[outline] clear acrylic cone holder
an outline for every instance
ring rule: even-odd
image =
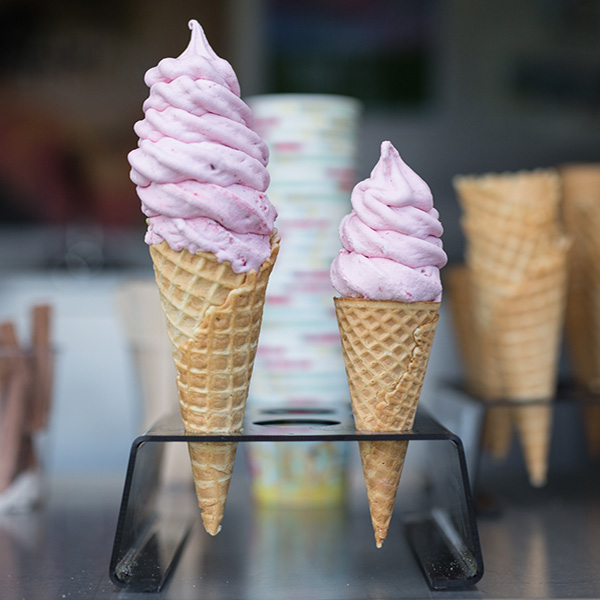
[[[265,588],[275,593],[281,581],[294,581],[278,545],[289,547],[291,536],[304,549],[292,561],[299,570],[316,548],[329,552],[326,558],[313,565],[303,584],[304,589],[318,578],[318,571],[327,565],[327,585],[340,584],[333,597],[350,599],[366,579],[359,571],[365,560],[373,560],[376,565],[370,577],[381,577],[378,589],[403,585],[412,577],[436,590],[464,588],[475,585],[483,575],[483,563],[464,451],[460,438],[443,427],[419,407],[413,431],[402,433],[363,433],[355,430],[349,405],[300,409],[248,407],[242,433],[235,435],[199,435],[184,432],[178,414],[162,419],[132,443],[110,566],[110,577],[114,584],[132,591],[158,592],[163,588],[189,545],[202,547],[198,551],[204,558],[203,567],[195,563],[194,569],[205,569],[198,581],[214,592],[215,586],[226,585],[229,594],[239,588],[240,597],[268,598]],[[403,481],[411,481],[411,509],[395,512],[384,548],[376,550],[367,507],[357,519],[340,509],[327,512],[322,525],[317,524],[306,548],[300,542],[323,515],[323,511],[300,511],[254,510],[249,496],[230,508],[235,479],[240,475],[234,471],[222,532],[213,538],[204,533],[200,523],[193,486],[169,483],[161,469],[165,446],[176,443],[187,453],[186,441],[233,441],[243,444],[249,442],[323,441],[341,443],[363,440],[406,440],[411,441],[398,495],[403,495]],[[420,574],[408,574],[405,566],[411,562],[419,565]],[[271,533],[283,517],[285,536]],[[416,560],[401,560],[401,543]],[[294,519],[302,519],[303,524],[295,530],[291,524]],[[250,551],[240,554],[239,547],[249,544]],[[419,459],[415,462],[407,460],[412,453]]]

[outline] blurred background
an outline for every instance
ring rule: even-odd
[[[13,319],[24,333],[31,305],[46,301],[55,308],[54,337],[58,350],[49,468],[55,472],[123,472],[132,438],[140,432],[140,385],[116,294],[131,279],[152,279],[152,268],[143,238],[145,226],[125,156],[138,142],[132,128],[147,94],[143,73],[165,56],[178,56],[188,44],[188,19],[197,18],[216,52],[231,62],[238,75],[244,96],[268,93],[295,92],[347,94],[362,100],[357,178],[366,178],[378,158],[380,141],[390,139],[408,164],[430,184],[445,228],[444,244],[452,261],[462,260],[463,242],[459,225],[460,212],[452,186],[453,175],[553,166],[576,161],[600,162],[600,0],[506,0],[497,3],[466,0],[192,0],[106,0],[100,4],[80,0],[0,0],[0,319]],[[424,394],[440,380],[459,372],[451,329],[443,309]]]

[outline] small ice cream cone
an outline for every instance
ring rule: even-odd
[[[204,434],[235,433],[240,431],[259,337],[267,282],[279,249],[279,237],[272,238],[272,253],[257,272],[235,273],[228,263],[219,263],[214,255],[207,253],[191,254],[185,250],[174,251],[164,242],[150,247],[158,287],[176,364],[179,401],[185,430]],[[212,536],[219,532],[237,447],[236,442],[192,442],[189,447],[197,495],[205,528]]]
[[[377,301],[354,298],[334,298],[356,428],[361,431],[378,432],[391,432],[408,431],[412,428],[438,319],[439,302],[406,303],[391,301]],[[365,441],[359,443],[360,452],[377,548],[381,547],[388,531],[408,443],[404,441]]]
[[[334,299],[356,430],[368,432],[399,432],[412,430],[437,324],[442,292],[440,270],[448,261],[441,242],[443,231],[430,189],[424,181],[406,165],[390,141],[383,141],[380,156],[369,178],[355,185],[351,194],[352,211],[340,223],[340,238],[343,247],[332,263],[330,273],[333,286],[341,296]],[[407,440],[376,440],[365,437],[359,445],[376,545],[380,548],[387,535],[408,444]]]

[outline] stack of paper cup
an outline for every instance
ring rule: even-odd
[[[341,218],[350,211],[350,193],[355,181],[358,124],[361,106],[357,99],[330,95],[283,95],[256,96],[247,100],[254,113],[256,129],[270,148],[269,171],[272,180],[267,194],[278,211],[277,228],[282,240],[281,250],[269,283],[259,346],[255,364],[250,397],[264,403],[289,404],[312,402],[333,402],[346,400],[345,372],[332,300],[334,293],[329,276],[330,264],[340,248],[338,229]]]
[[[266,95],[246,100],[254,112],[256,129],[270,148],[269,170],[271,178],[268,196],[279,212],[276,225],[282,241],[280,253],[269,282],[260,339],[248,401],[288,408],[302,406],[349,402],[346,377],[333,301],[334,291],[329,278],[330,264],[340,248],[338,229],[341,218],[350,211],[350,194],[355,181],[358,124],[361,107],[357,100],[347,97],[323,95]],[[254,498],[258,505],[288,507],[320,507],[341,504],[345,498],[346,444],[327,442],[259,442],[248,446]]]

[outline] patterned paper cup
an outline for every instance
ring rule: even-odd
[[[253,481],[252,492],[254,500],[260,506],[295,508],[324,507],[341,505],[345,502],[346,488],[346,472],[347,444],[322,441],[308,442],[253,442],[249,454],[249,466]]]
[[[286,408],[296,403],[338,403],[348,401],[347,385],[336,318],[332,302],[334,292],[329,277],[330,264],[339,249],[338,227],[341,218],[350,211],[350,193],[355,181],[358,123],[361,107],[357,99],[331,95],[285,94],[249,98],[248,103],[254,112],[256,128],[269,147],[271,156],[269,166],[271,181],[269,196],[278,209],[277,227],[282,239],[281,251],[268,286],[261,334],[248,401]],[[323,506],[340,504],[345,494],[346,455],[343,443],[260,443],[247,445],[254,498],[258,504],[286,506]]]

